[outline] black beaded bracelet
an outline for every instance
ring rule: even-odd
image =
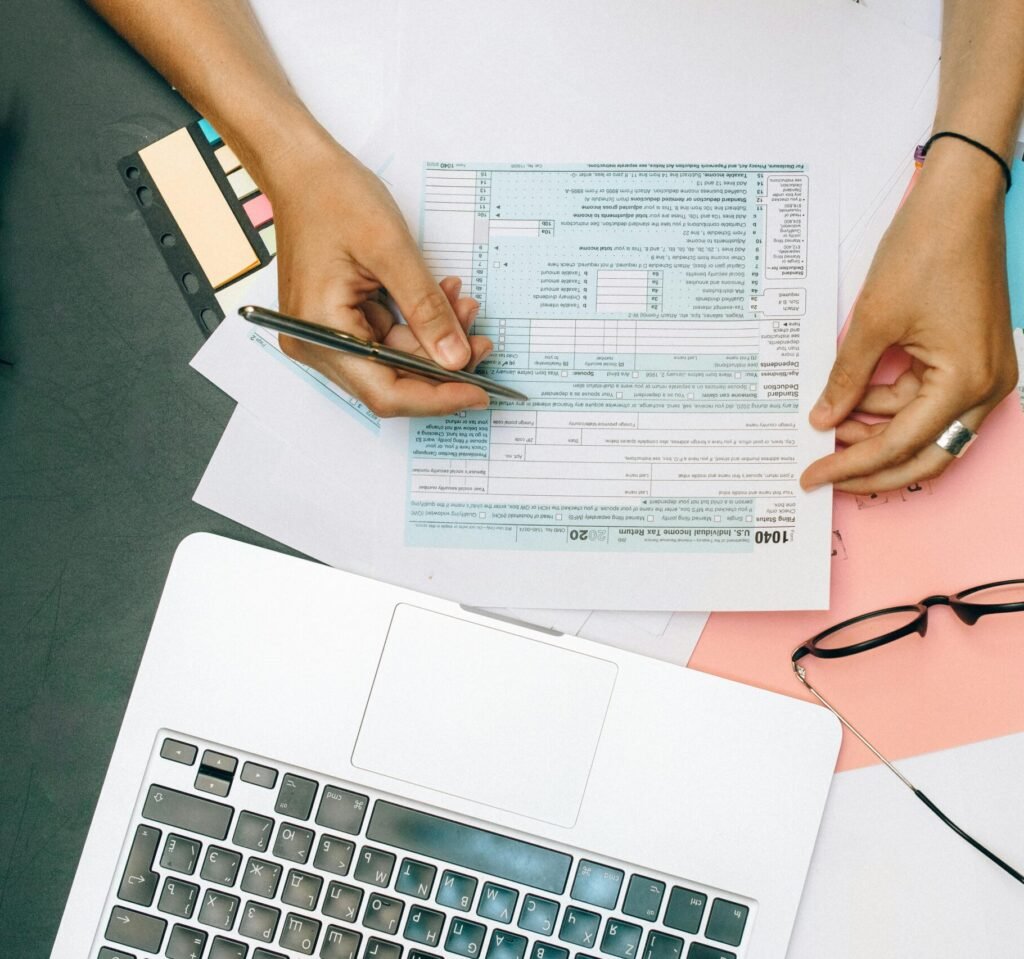
[[[933,134],[923,145],[916,147],[915,158],[919,163],[923,162],[928,152],[935,141],[942,138],[953,138],[969,144],[984,153],[997,162],[1001,169],[1006,183],[1006,192],[1008,193],[1012,185],[1011,171],[1009,166],[1002,156],[987,146],[972,138],[960,133],[951,131],[943,131]]]

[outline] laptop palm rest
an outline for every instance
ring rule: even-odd
[[[579,811],[618,669],[613,663],[491,627],[401,603],[396,607],[352,755],[352,765],[399,780],[564,827],[572,827]]]

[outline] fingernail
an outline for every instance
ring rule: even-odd
[[[493,348],[489,348],[484,351],[477,362],[482,363],[491,356],[493,352]]]
[[[457,333],[453,332],[444,337],[437,343],[437,350],[443,363],[448,366],[454,368],[462,367],[468,359],[469,347],[467,342]]]
[[[476,305],[470,312],[468,318],[468,323],[471,324],[476,320],[478,316],[480,311],[480,307]]]
[[[472,405],[468,407],[469,410],[478,411],[485,410],[489,408],[489,401],[484,401]]]
[[[820,396],[815,403],[811,411],[810,416],[812,419],[827,420],[832,412],[832,405],[826,400],[824,396]]]

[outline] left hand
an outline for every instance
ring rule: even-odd
[[[986,416],[1017,384],[1017,367],[1012,339],[1007,288],[1002,176],[991,159],[961,144],[939,140],[930,153],[918,181],[879,246],[824,391],[810,415],[811,425],[822,430],[834,428],[842,449],[811,464],[800,479],[805,490],[832,483],[836,490],[860,494],[892,490],[941,474],[955,459],[934,442],[955,419],[977,432]],[[912,357],[911,367],[891,384],[869,385],[880,357],[891,346],[900,346]],[[855,418],[858,413],[886,419],[871,424]]]

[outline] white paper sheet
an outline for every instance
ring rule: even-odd
[[[1024,910],[1021,886],[948,829],[883,766],[840,773],[834,778],[787,959],[898,959],[924,957],[947,959],[1018,954]],[[1022,733],[909,759],[898,764],[901,771],[956,823],[1019,870],[1024,869],[1024,831],[1021,827],[1021,788],[1024,783],[1024,737]],[[851,717],[864,727],[871,717]]]
[[[279,390],[266,388],[268,383],[284,386],[281,361],[265,349],[241,349],[248,344],[248,332],[239,325],[225,324],[196,364],[278,430],[286,430],[292,442],[317,448],[334,438],[350,452],[349,462],[365,461],[362,453],[354,453],[368,437],[338,417],[335,404],[299,391],[290,391],[283,404]],[[873,115],[878,119],[879,127],[888,131],[896,124],[894,105],[911,99],[934,66],[935,44],[914,43],[898,30],[883,34],[878,31],[878,18],[865,15],[863,8],[844,4],[842,9],[854,13],[844,18],[846,77],[844,107],[844,158],[848,160],[857,154],[849,145],[867,141]],[[878,185],[880,173],[893,151],[883,146],[864,151],[865,163],[844,165],[844,183],[849,185],[844,204],[848,219]],[[860,63],[868,80],[859,83],[852,66]],[[864,86],[864,97],[849,97],[849,91]],[[252,384],[260,384],[255,396]],[[899,71],[891,68],[898,59]]]

